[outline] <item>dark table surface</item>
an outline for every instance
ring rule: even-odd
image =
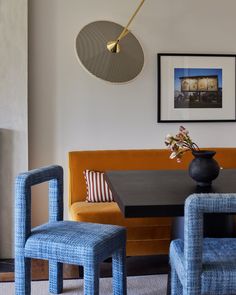
[[[167,216],[169,217],[184,216],[184,203],[186,198],[193,193],[206,193],[210,192],[217,193],[236,193],[236,169],[225,169],[220,171],[218,178],[214,180],[211,187],[204,188],[198,187],[185,170],[148,170],[126,171],[107,171],[105,174],[106,179],[112,191],[113,195],[125,217],[148,217]]]

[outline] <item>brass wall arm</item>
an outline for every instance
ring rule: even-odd
[[[107,44],[107,46],[108,50],[114,53],[116,53],[120,52],[120,48],[119,44],[120,40],[126,36],[129,32],[128,28],[135,17],[141,8],[145,1],[146,0],[141,0],[141,1],[138,7],[135,11],[133,15],[131,17],[126,26],[118,37],[115,41],[109,41]]]

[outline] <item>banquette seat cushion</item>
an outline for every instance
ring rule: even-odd
[[[192,157],[191,153],[186,153],[181,163],[169,159],[169,150],[159,149],[153,150],[120,150],[86,151],[73,151],[69,152],[69,204],[70,216],[72,220],[87,222],[93,222],[126,226],[127,228],[127,256],[146,255],[167,254],[169,250],[171,222],[171,218],[166,217],[164,218],[124,218],[121,213],[118,206],[115,202],[106,202],[94,203],[86,202],[86,184],[83,173],[86,169],[94,171],[104,172],[108,170],[155,170],[178,169],[187,169]],[[215,158],[221,167],[226,168],[236,168],[236,148],[210,148],[215,150],[216,154]]]

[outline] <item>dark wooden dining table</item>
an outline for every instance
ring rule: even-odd
[[[137,217],[175,217],[184,215],[184,204],[187,197],[194,193],[236,193],[236,169],[222,169],[217,179],[215,179],[210,187],[200,187],[196,185],[195,181],[191,179],[186,170],[142,170],[124,171],[114,170],[105,172],[105,177],[116,201],[124,217],[134,218]]]
[[[217,179],[214,180],[211,186],[205,187],[200,187],[191,179],[186,170],[146,170],[124,171],[106,171],[105,176],[114,197],[124,217],[130,218],[141,217],[174,217],[172,227],[172,239],[179,238],[183,238],[184,232],[184,204],[187,197],[194,193],[236,193],[236,169],[222,169]],[[229,237],[236,236],[234,220],[234,216],[223,214],[206,214],[204,222],[204,235],[210,237]],[[169,294],[170,290],[166,293]]]

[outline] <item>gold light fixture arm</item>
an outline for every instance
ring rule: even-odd
[[[146,0],[142,0],[138,7],[130,19],[128,23],[124,29],[116,40],[117,41],[119,42],[121,39],[127,35],[129,31],[128,32],[128,28],[135,17],[141,8],[145,1]]]
[[[141,8],[145,1],[146,0],[141,0],[141,1],[138,7],[135,11],[133,15],[131,17],[128,23],[121,33],[115,41],[109,41],[107,45],[108,50],[114,53],[116,53],[120,52],[120,48],[119,44],[120,40],[126,36],[129,32],[128,28],[135,17]]]

